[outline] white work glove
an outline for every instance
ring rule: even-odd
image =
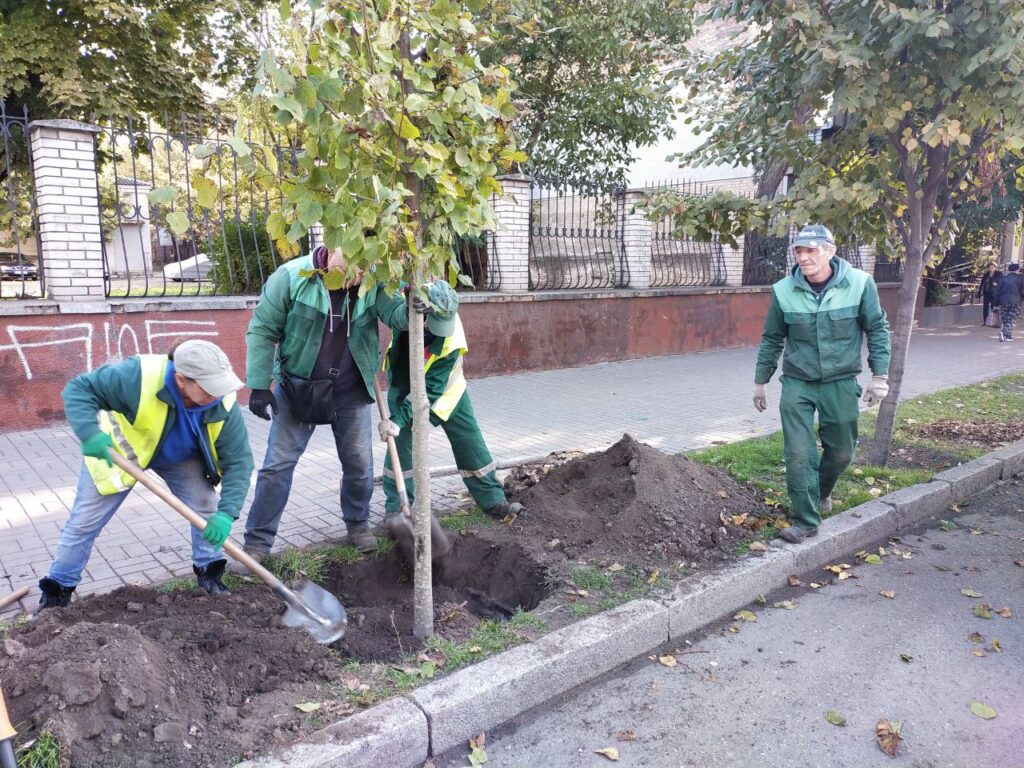
[[[765,385],[763,384],[755,384],[753,399],[754,408],[760,412],[766,411],[767,406],[767,399]]]
[[[864,402],[870,407],[881,403],[889,393],[889,387],[887,381],[887,376],[873,376],[864,394]]]
[[[378,431],[381,442],[387,443],[389,436],[396,439],[400,433],[400,428],[393,422],[389,420],[381,420],[378,424]]]

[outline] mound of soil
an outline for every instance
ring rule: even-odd
[[[550,550],[556,538],[556,547],[570,559],[615,559],[622,563],[644,564],[653,559],[708,563],[726,559],[731,547],[744,533],[723,525],[721,516],[755,515],[765,510],[751,490],[738,484],[722,470],[659,451],[626,435],[608,450],[586,455],[552,467],[545,472],[516,476],[514,482],[524,490],[510,489],[512,497],[524,505],[525,510],[510,526],[523,546]]]
[[[230,755],[241,756],[295,738],[303,717],[294,707],[288,692],[305,684],[307,690],[335,679],[329,649],[318,645],[303,633],[277,626],[280,603],[268,590],[256,587],[239,589],[229,597],[212,598],[200,591],[164,594],[140,587],[126,587],[105,595],[86,598],[66,609],[46,611],[34,622],[15,631],[0,652],[0,673],[12,719],[22,733],[49,730],[57,736],[76,768],[136,766],[221,766]]]

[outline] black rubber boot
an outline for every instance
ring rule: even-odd
[[[231,593],[224,584],[222,580],[225,570],[227,564],[227,560],[223,559],[212,562],[203,569],[193,565],[193,570],[196,577],[198,587],[204,590],[211,595],[227,595]]]
[[[518,502],[510,502],[506,501],[485,510],[485,514],[493,518],[499,519],[503,519],[510,516],[518,516],[523,510],[523,505]]]
[[[43,610],[56,607],[61,608],[67,607],[70,603],[76,587],[64,587],[54,580],[48,577],[44,577],[39,582],[39,587],[42,593],[40,599],[36,612],[36,616]]]

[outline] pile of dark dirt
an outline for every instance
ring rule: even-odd
[[[607,451],[585,455],[543,471],[534,484],[511,495],[525,506],[525,512],[509,525],[524,546],[544,550],[559,549],[567,558],[595,560],[615,559],[624,564],[643,564],[655,559],[704,564],[727,559],[734,543],[748,532],[723,524],[722,520],[736,516],[761,514],[765,509],[752,490],[737,483],[722,470],[678,456],[667,455],[626,435]]]
[[[913,430],[914,434],[926,438],[945,442],[968,443],[985,447],[994,447],[1024,439],[1024,421],[999,422],[950,419],[944,419],[932,423],[915,426]]]
[[[307,694],[335,679],[329,648],[317,645],[303,633],[278,626],[281,603],[266,588],[243,588],[228,597],[211,598],[201,591],[162,593],[139,587],[126,587],[105,595],[83,599],[65,610],[47,610],[34,622],[13,631],[0,652],[0,673],[12,719],[23,734],[50,731],[58,738],[75,768],[105,767],[221,766],[229,756],[244,756],[296,738],[304,716],[293,707],[293,690],[303,687]]]

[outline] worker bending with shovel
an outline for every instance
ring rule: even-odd
[[[67,606],[88,562],[97,536],[117,511],[136,481],[133,477],[112,464],[110,452],[115,451],[145,469],[150,468],[163,478],[172,493],[206,520],[205,531],[190,528],[194,571],[199,586],[211,594],[228,592],[221,579],[227,562],[220,551],[244,502],[254,465],[245,424],[235,401],[235,392],[243,386],[222,350],[206,340],[189,340],[178,345],[167,355],[138,355],[74,377],[62,392],[67,420],[81,443],[84,460],[71,513],[60,534],[56,554],[47,576],[40,580],[41,597],[38,610]]]
[[[441,426],[446,434],[465,485],[477,505],[488,515],[499,519],[522,512],[522,504],[507,501],[502,484],[497,480],[496,466],[486,445],[472,408],[463,371],[463,358],[469,349],[458,311],[459,297],[447,282],[438,280],[426,287],[431,310],[425,317],[424,337],[426,394],[430,403],[430,421],[433,426]],[[410,503],[414,500],[412,464],[412,407],[410,392],[408,330],[396,333],[386,353],[385,364],[389,386],[387,396],[390,418],[379,422],[378,429],[382,443],[390,436],[395,440]],[[389,518],[400,513],[400,502],[390,455],[385,458],[383,482],[385,497],[385,529]]]

